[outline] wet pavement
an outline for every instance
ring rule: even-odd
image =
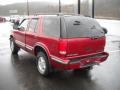
[[[35,57],[28,53],[22,50],[20,51],[18,55],[15,56],[11,55],[11,52],[9,46],[9,40],[8,36],[9,34],[7,30],[5,34],[5,30],[3,30],[3,33],[0,33],[0,90],[120,90],[120,77],[119,79],[120,73],[120,36],[111,35],[107,35],[107,42],[106,49],[104,49],[110,53],[110,54],[109,58],[104,62],[98,66],[94,66],[92,70],[88,71],[75,72],[71,70],[72,71],[56,71],[49,76],[50,77],[45,77],[41,76],[37,70],[35,59]],[[4,23],[2,26],[0,23],[0,28],[3,27]]]

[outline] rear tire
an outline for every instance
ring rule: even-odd
[[[10,40],[10,46],[12,54],[18,54],[19,49],[20,49],[14,41],[12,37]]]
[[[44,76],[48,76],[48,75],[50,72],[50,65],[48,59],[48,58],[44,52],[39,52],[37,56],[37,67],[40,74]]]

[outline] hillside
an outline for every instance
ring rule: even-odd
[[[120,19],[120,0],[95,0],[95,16],[98,18],[109,18]],[[58,13],[58,4],[52,3],[48,2],[50,3],[47,3],[43,1],[44,2],[29,2],[29,9],[30,15],[33,15],[37,13]],[[27,13],[27,4],[25,3],[16,3],[14,4],[7,5],[5,6],[1,6],[0,4],[0,15],[2,15],[7,16],[12,14],[12,15],[18,14],[16,15],[26,15]],[[62,5],[62,12],[67,13],[74,13],[74,10],[77,11],[73,8],[76,6],[72,5]],[[18,13],[13,14],[14,13],[10,13],[10,10],[17,10]]]

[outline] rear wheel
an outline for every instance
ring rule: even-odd
[[[45,53],[43,52],[39,52],[37,56],[37,66],[38,70],[41,75],[46,76],[50,73],[50,67],[48,59]]]
[[[10,40],[10,46],[12,54],[17,54],[20,48],[17,46],[12,37]]]

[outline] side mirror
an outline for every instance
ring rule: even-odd
[[[18,29],[19,31],[19,24],[20,26],[19,22],[14,22],[13,27],[13,29]]]
[[[102,28],[104,32],[104,34],[108,34],[106,33],[108,32],[106,28],[102,27]]]
[[[19,26],[14,24],[13,27],[13,29],[20,29],[17,27]]]

